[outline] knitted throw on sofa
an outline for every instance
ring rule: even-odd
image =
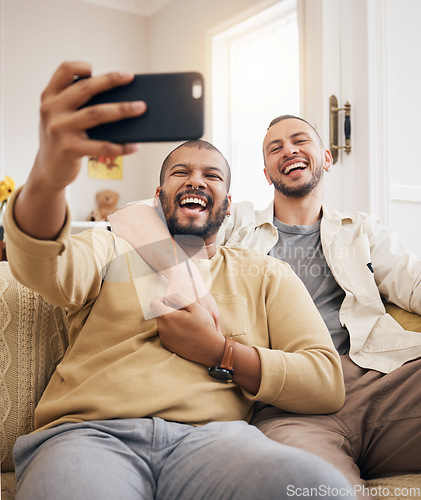
[[[0,262],[0,429],[0,454],[2,478],[2,494],[9,474],[13,474],[12,448],[17,436],[33,431],[33,411],[43,391],[57,364],[63,356],[68,343],[67,338],[68,326],[66,316],[62,309],[50,304],[38,294],[21,285],[13,278],[7,262]]]

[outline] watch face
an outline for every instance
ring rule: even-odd
[[[209,375],[216,379],[223,381],[231,381],[233,376],[233,370],[229,370],[216,365],[216,367],[212,367],[208,369]]]

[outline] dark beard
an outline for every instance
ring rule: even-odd
[[[163,214],[169,230],[172,235],[186,235],[195,236],[203,239],[207,239],[217,233],[223,222],[226,216],[228,207],[228,198],[226,197],[223,203],[213,216],[209,213],[208,221],[200,227],[194,225],[182,224],[177,217],[175,210],[170,214],[172,207],[172,205],[162,188],[159,193],[159,197]]]
[[[314,188],[318,185],[323,174],[323,169],[321,165],[314,173],[312,177],[308,183],[299,185],[295,187],[293,186],[287,186],[281,182],[276,181],[270,176],[271,181],[274,186],[275,190],[281,193],[287,197],[295,198],[299,198],[303,197],[312,192]]]

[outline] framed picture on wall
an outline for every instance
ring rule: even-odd
[[[89,157],[88,162],[88,177],[94,179],[106,179],[119,180],[123,179],[123,156],[100,156],[98,157]]]

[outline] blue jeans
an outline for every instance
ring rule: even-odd
[[[321,497],[347,499],[355,498],[345,477],[331,465],[310,453],[272,441],[255,428],[242,421],[212,423],[198,427],[166,421],[158,418],[141,418],[66,424],[20,437],[15,445],[14,454],[17,482],[17,499],[44,500],[120,500],[142,499],[183,500],[260,499],[265,500],[303,497],[304,488],[314,488],[311,498]]]

